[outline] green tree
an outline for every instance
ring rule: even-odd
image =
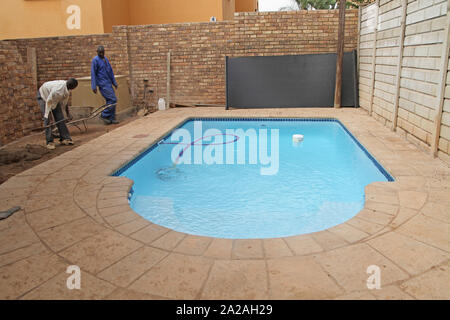
[[[315,9],[330,9],[335,8],[337,0],[295,0],[300,10]]]
[[[279,10],[305,10],[318,9],[316,10],[323,9],[338,9],[338,0],[294,0],[297,7],[294,6],[284,7]],[[346,0],[346,8],[357,8],[361,5],[368,4],[376,0]]]

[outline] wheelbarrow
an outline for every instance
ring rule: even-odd
[[[93,111],[86,117],[74,120],[68,121],[70,120],[66,118],[50,124],[48,125],[32,129],[31,128],[32,133],[33,131],[37,131],[44,130],[48,128],[53,127],[59,123],[64,122],[68,125],[70,125],[74,126],[82,132],[83,132],[82,127],[83,125],[85,134],[88,130],[87,121],[96,117],[101,114],[101,112],[107,108],[112,106],[116,104],[107,104],[99,107]]]

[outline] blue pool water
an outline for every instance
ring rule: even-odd
[[[269,119],[246,120],[202,119],[199,121],[188,121],[181,126],[182,131],[174,131],[115,174],[135,180],[129,204],[135,211],[153,223],[184,233],[214,237],[239,239],[284,237],[320,231],[342,223],[356,215],[364,206],[364,186],[376,181],[392,181],[393,179],[353,137],[341,123],[333,119]],[[302,134],[305,139],[300,143],[294,143],[291,137],[295,134]],[[185,140],[174,138],[182,133]]]

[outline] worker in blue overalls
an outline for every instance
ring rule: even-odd
[[[113,85],[117,91],[118,86],[114,74],[113,70],[109,61],[105,56],[105,50],[103,46],[99,46],[97,50],[97,56],[92,60],[91,69],[91,83],[93,92],[97,95],[97,86],[100,90],[100,92],[105,99],[107,105],[111,105],[102,112],[101,117],[103,121],[107,124],[117,124],[118,122],[116,119],[116,109],[117,99],[113,87]]]

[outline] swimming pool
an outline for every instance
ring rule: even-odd
[[[129,204],[137,213],[154,223],[184,233],[214,237],[239,239],[284,237],[320,231],[342,223],[356,215],[364,207],[364,186],[376,181],[393,181],[392,177],[370,154],[337,119],[226,119],[222,118],[204,119],[190,119],[115,173],[116,176],[126,176],[134,181]],[[292,136],[300,133],[304,138],[301,142],[294,142]]]

